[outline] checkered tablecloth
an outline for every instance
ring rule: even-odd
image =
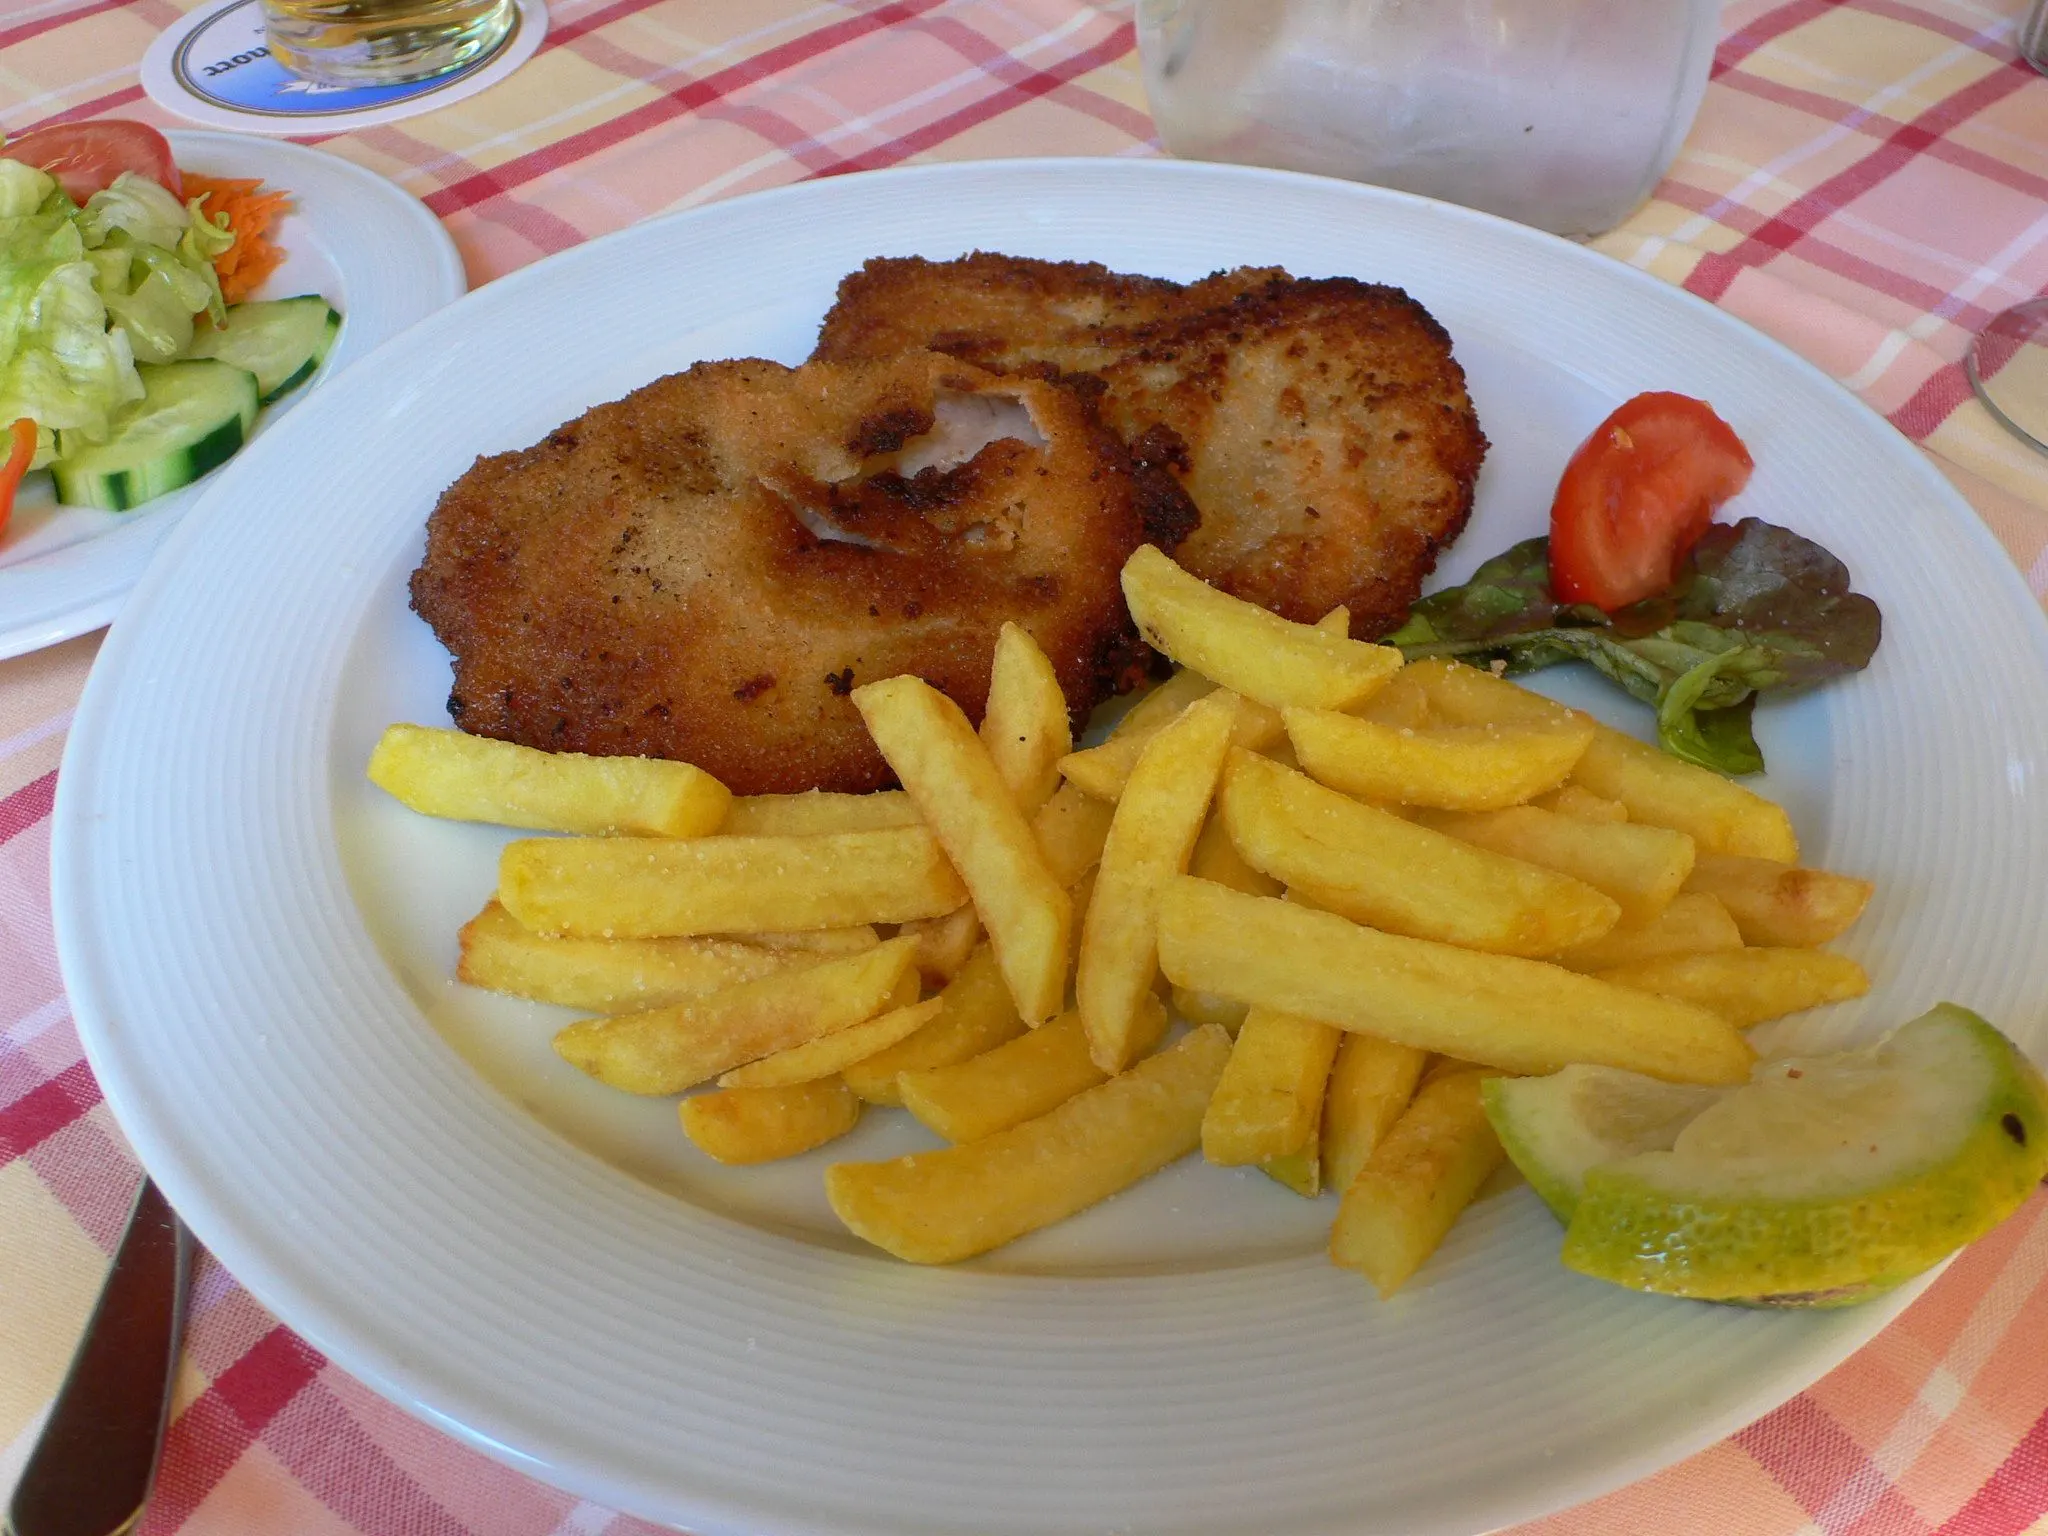
[[[1723,305],[1821,364],[1933,455],[1993,528],[2039,595],[2048,596],[2048,463],[2001,432],[1972,400],[1960,364],[1968,336],[2001,306],[2048,290],[2048,84],[2013,56],[2017,0],[1736,0],[1697,127],[1655,200],[1598,247]],[[543,50],[501,86],[433,114],[324,141],[418,194],[454,232],[474,284],[651,214],[806,177],[940,158],[1156,152],[1134,61],[1128,8],[1058,0],[556,0]],[[1545,1536],[1922,1536],[2048,1536],[2048,1193],[1961,1260],[1878,1339],[1809,1391],[1717,1447],[1607,1498],[1522,1529]],[[0,666],[0,1490],[12,1485],[90,1305],[134,1188],[136,1169],[82,1059],[55,963],[48,890],[49,815],[64,734],[98,640],[92,636]],[[524,1479],[385,1405],[272,1319],[216,1265],[200,1269],[176,1415],[148,1534],[622,1533],[647,1527]],[[0,0],[0,127],[126,114],[170,125],[136,83],[142,52],[181,12],[180,0]]]

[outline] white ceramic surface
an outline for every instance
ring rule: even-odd
[[[1471,1532],[1587,1498],[1708,1444],[1806,1385],[1876,1331],[1906,1297],[1836,1314],[1775,1315],[1628,1295],[1563,1271],[1554,1223],[1525,1188],[1484,1202],[1402,1296],[1384,1305],[1319,1252],[1333,1207],[1192,1159],[1080,1218],[969,1267],[921,1271],[862,1249],[835,1228],[817,1187],[827,1161],[925,1142],[881,1113],[851,1139],[776,1168],[718,1170],[681,1141],[668,1102],[635,1102],[581,1079],[546,1048],[557,1014],[456,987],[453,932],[492,889],[496,832],[417,819],[366,787],[361,768],[385,722],[442,719],[448,662],[403,596],[435,495],[478,454],[527,444],[582,408],[701,357],[802,357],[839,276],[872,254],[1000,249],[1185,278],[1243,262],[1401,283],[1449,327],[1493,443],[1474,523],[1442,573],[1451,578],[1539,526],[1564,457],[1615,402],[1648,387],[1710,398],[1752,447],[1759,469],[1739,508],[1803,529],[1840,553],[1886,613],[1887,640],[1868,673],[1759,716],[1759,733],[1811,860],[1876,878],[1879,894],[1844,946],[1873,970],[1872,996],[1801,1021],[1802,1042],[1835,1043],[1953,997],[1995,1017],[2047,1056],[2048,626],[1982,524],[1912,446],[1812,368],[1704,303],[1579,248],[1490,218],[1380,190],[1235,167],[1099,160],[936,167],[810,183],[646,224],[503,278],[390,344],[257,442],[179,530],[103,651],[72,732],[55,814],[55,902],[64,972],[90,1059],[122,1124],[175,1203],[240,1280],[346,1369],[494,1454],[592,1498],[705,1532]],[[1612,720],[1646,723],[1627,703],[1584,690]]]
[[[261,291],[265,298],[320,292],[343,314],[343,329],[317,377],[261,412],[255,429],[262,434],[348,364],[464,292],[466,281],[459,255],[441,223],[416,200],[389,181],[340,158],[301,146],[218,132],[174,131],[168,135],[180,166],[216,176],[259,177],[294,194],[295,206],[276,228],[288,257]],[[47,472],[28,477],[0,550],[0,658],[23,654],[108,624],[168,532],[216,478],[231,472],[235,458],[201,481],[122,513],[59,505]]]

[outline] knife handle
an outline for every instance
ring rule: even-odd
[[[7,1536],[115,1536],[137,1524],[149,1494],[167,1421],[184,1320],[191,1251],[191,1236],[152,1182],[145,1178],[99,1299],[11,1501],[6,1522]]]

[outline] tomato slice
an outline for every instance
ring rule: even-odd
[[[1648,392],[1625,402],[1579,447],[1565,469],[1552,507],[1549,555],[1552,591],[1565,602],[1590,603],[1608,612],[1652,595],[1672,585],[1679,563],[1705,531],[1717,509],[1744,487],[1754,467],[1750,454],[1732,429],[1705,402],[1672,392]]]
[[[107,187],[123,172],[132,172],[157,182],[182,200],[182,186],[169,143],[156,129],[138,121],[113,119],[54,125],[7,140],[0,156],[34,165],[55,177],[73,201],[82,205],[91,194]]]

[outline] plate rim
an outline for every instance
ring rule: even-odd
[[[0,661],[30,654],[111,624],[172,532],[235,466],[231,456],[196,493],[167,506],[136,508],[136,517],[89,539],[0,568],[17,580],[34,576],[37,566],[137,529],[121,548],[101,554],[107,571],[90,577],[91,590],[57,611],[44,610],[22,621],[0,618]],[[319,174],[348,179],[385,202],[395,223],[410,225],[422,258],[414,291],[428,300],[414,319],[422,319],[465,295],[469,287],[460,251],[445,225],[417,198],[389,178],[344,157],[310,145],[211,128],[178,128],[163,130],[176,151],[182,144],[235,157],[274,160],[283,165],[317,166]],[[291,403],[295,406],[336,374],[325,370]],[[359,361],[406,327],[402,325],[368,345]],[[259,433],[270,431],[281,418],[275,417],[259,426]]]
[[[1022,171],[1086,169],[1090,174],[1312,184],[1367,204],[1382,200],[1427,208],[1430,217],[1506,228],[1515,238],[1561,247],[1611,282],[1625,281],[1661,305],[1680,299],[1751,348],[1762,348],[1897,436],[1896,430],[1824,371],[1789,348],[1707,301],[1590,249],[1489,215],[1408,194],[1294,173],[1192,162],[1037,156],[1015,160],[949,162],[865,173],[833,182],[934,181]],[[260,1252],[262,1233],[222,1232],[223,1248],[240,1256],[229,1269],[261,1302],[359,1379],[422,1418],[506,1463],[585,1496],[616,1503],[624,1493],[674,1507],[672,1489],[642,1488],[637,1480],[548,1461],[492,1437],[485,1414],[466,1421],[436,1407],[414,1374],[396,1362],[367,1360],[288,1295],[293,1287]],[[75,908],[84,877],[81,773],[61,773],[53,817],[52,882],[59,954],[86,1054],[115,1114],[151,1167],[151,1150],[163,1155],[167,1191],[207,1211],[195,1229],[212,1245],[205,1223],[215,1214],[165,1143],[151,1134],[137,1135],[133,1115],[140,1108],[110,1051],[116,1044],[85,1016],[105,1004],[89,971]],[[1864,1344],[1932,1280],[1931,1276],[1855,1314],[1870,1326],[1845,1328],[1829,1349],[1808,1353],[1775,1375],[1771,1386],[1651,1449],[1605,1466],[1597,1473],[1547,1477],[1540,1504],[1525,1491],[1491,1501],[1489,1518],[1528,1519],[1617,1489],[1717,1441],[1802,1390]],[[1990,529],[1924,454],[1907,453],[1920,481],[1967,531],[1977,574],[2006,589],[2025,619],[2033,649],[2048,659],[2048,618]],[[732,204],[811,199],[825,183],[805,181],[662,216],[559,252],[477,290],[424,323],[454,328],[464,305],[493,294],[509,303],[529,285],[548,282],[556,265],[605,242],[628,239],[650,227],[717,217]],[[65,756],[65,769],[91,761],[91,744],[112,714],[119,675],[141,641],[118,626],[82,697]],[[708,1529],[743,1529],[767,1512],[696,1492],[687,1517]],[[135,596],[144,599],[169,580],[178,557],[209,519],[186,516]],[[850,1525],[816,1525],[792,1508],[777,1515],[787,1529],[867,1529]],[[227,499],[215,485],[191,511],[202,514]]]

